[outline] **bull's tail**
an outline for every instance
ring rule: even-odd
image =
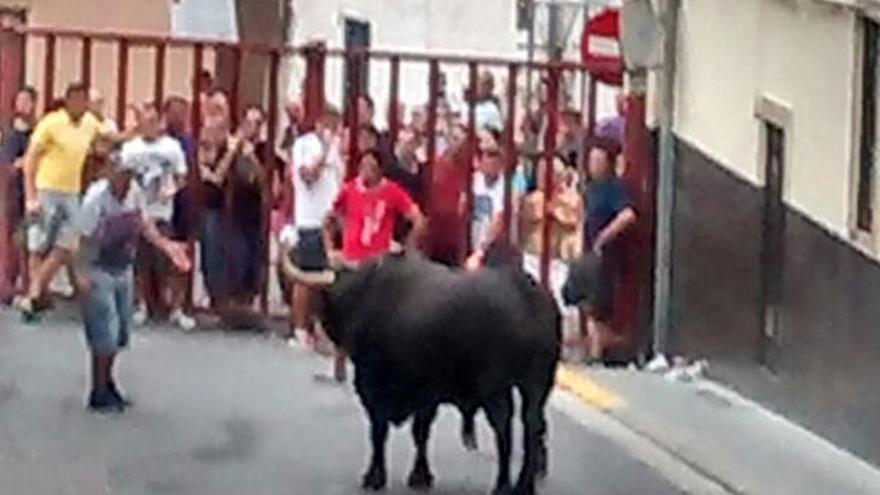
[[[523,255],[521,250],[505,239],[501,239],[490,244],[486,251],[484,265],[491,268],[498,268],[502,267],[513,268],[517,270],[523,270]]]

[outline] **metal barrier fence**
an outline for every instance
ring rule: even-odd
[[[149,99],[160,102],[173,93],[187,95],[191,102],[190,131],[197,141],[201,130],[201,95],[197,80],[209,61],[223,56],[231,68],[227,92],[233,120],[245,105],[242,88],[258,86],[250,100],[267,110],[265,166],[272,162],[279,132],[283,70],[294,60],[305,65],[302,96],[306,120],[311,122],[325,109],[328,90],[327,64],[343,62],[348,79],[341,103],[354,110],[362,89],[360,82],[368,63],[388,64],[388,131],[393,145],[403,124],[398,113],[403,66],[427,66],[427,129],[435,129],[438,116],[438,92],[441,82],[441,67],[465,68],[470,95],[476,94],[479,72],[486,67],[506,74],[503,146],[508,165],[504,177],[504,225],[509,233],[512,223],[511,178],[518,159],[514,138],[517,112],[524,111],[518,101],[518,80],[534,75],[543,83],[546,94],[542,110],[545,124],[541,154],[551,164],[556,150],[561,107],[561,87],[565,77],[580,78],[582,95],[581,115],[589,134],[595,128],[596,84],[581,64],[564,62],[534,62],[512,59],[376,50],[328,48],[322,44],[288,47],[142,34],[35,27],[0,29],[0,117],[8,117],[14,93],[26,82],[41,90],[44,110],[66,82],[78,81],[103,87],[121,128],[125,124],[129,103]],[[650,271],[653,203],[653,172],[644,129],[644,101],[631,100],[624,153],[628,163],[625,180],[632,186],[637,206],[647,214],[633,245],[638,252],[635,270],[643,275]],[[550,263],[550,201],[545,201],[540,279],[547,283]],[[621,307],[631,319],[638,312],[640,292],[645,283],[641,276],[628,282]],[[472,164],[477,146],[475,104],[468,107],[468,161]],[[428,132],[425,180],[430,185],[437,155],[436,133]],[[359,129],[358,111],[345,111],[348,129]],[[554,173],[544,175],[544,191],[554,191]],[[268,276],[261,295],[262,308],[268,309]],[[471,174],[467,174],[467,211],[472,204]],[[270,212],[265,204],[263,232],[268,239]],[[190,167],[190,179],[194,185],[200,180],[198,167]],[[350,132],[350,146],[354,150],[358,133]],[[353,173],[355,165],[351,156],[347,165],[349,174]],[[625,332],[635,332],[635,322],[631,322]],[[631,125],[636,118],[641,125]]]

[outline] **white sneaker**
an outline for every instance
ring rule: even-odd
[[[195,320],[191,317],[187,315],[181,310],[178,309],[173,311],[170,316],[171,323],[177,326],[181,329],[185,331],[190,331],[196,328],[196,324]]]
[[[143,326],[146,322],[148,318],[148,312],[146,306],[138,306],[135,311],[132,317],[132,322],[137,326]]]

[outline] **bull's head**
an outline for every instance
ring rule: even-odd
[[[316,292],[315,310],[327,335],[335,345],[347,349],[348,345],[348,322],[346,318],[350,313],[352,306],[357,301],[359,281],[364,277],[353,266],[335,266],[322,271],[305,271],[295,265],[290,256],[281,256],[281,267],[282,275],[290,282],[307,286]]]
[[[566,305],[571,306],[586,304],[588,305],[593,303],[600,281],[602,266],[602,261],[600,257],[592,253],[588,253],[570,264],[568,277],[562,288],[562,295],[563,301]]]

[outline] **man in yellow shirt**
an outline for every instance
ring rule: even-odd
[[[33,133],[24,163],[26,208],[28,219],[27,245],[33,259],[29,290],[19,306],[26,319],[33,318],[35,309],[34,305],[42,296],[48,284],[61,266],[69,262],[70,254],[76,247],[77,238],[74,223],[78,219],[84,165],[93,142],[100,131],[100,124],[88,111],[88,88],[81,84],[73,84],[66,89],[64,107],[48,114],[38,123]]]

